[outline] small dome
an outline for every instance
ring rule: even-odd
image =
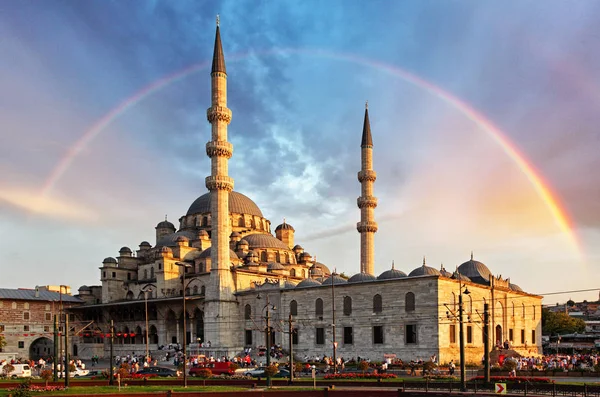
[[[445,277],[450,278],[452,277],[452,273],[447,271],[444,267],[443,264],[440,269],[440,274]]]
[[[207,231],[203,229],[198,232],[198,237],[201,238],[205,237],[209,237],[209,235]]]
[[[82,286],[77,290],[81,292],[82,291],[91,291],[91,288],[85,285]]]
[[[131,249],[128,247],[125,246],[123,247],[119,250],[119,253],[132,253]]]
[[[422,265],[409,273],[408,277],[412,277],[430,275],[441,275],[440,271],[434,268],[430,267],[426,265]]]
[[[299,257],[299,261],[302,262],[310,261],[312,258],[312,256],[307,252],[302,252]]]
[[[489,285],[489,278],[492,273],[484,264],[478,261],[473,260],[473,255],[471,252],[471,259],[458,267],[458,272],[463,275],[468,277],[472,281],[480,284]]]
[[[257,253],[256,252],[252,250],[253,251],[249,251],[245,257],[248,258],[257,258],[259,257]]]
[[[170,229],[175,230],[175,226],[170,222],[166,220],[157,224],[156,229],[163,228],[168,228]]]
[[[392,269],[385,271],[378,276],[377,279],[379,280],[383,280],[398,279],[407,277],[406,273],[403,272],[392,267]]]
[[[469,277],[463,275],[457,272],[454,272],[451,278],[454,279],[462,281],[471,281]]]
[[[376,277],[372,275],[367,273],[362,272],[352,276],[348,281],[348,283],[356,283],[374,281],[378,279]]]
[[[520,292],[524,292],[523,291],[519,286],[515,284],[509,283],[509,288],[514,291]]]
[[[297,288],[311,287],[320,286],[321,284],[321,283],[313,279],[307,278],[309,279],[305,279],[299,283],[296,287]]]
[[[202,252],[198,257],[200,259],[206,258],[210,258],[211,256],[211,246],[203,251]],[[230,249],[229,251],[230,255],[230,259],[238,259],[238,257],[236,253]]]
[[[296,230],[290,225],[285,222],[285,219],[284,222],[276,227],[275,231],[283,230],[287,230],[294,231]]]
[[[175,241],[178,242],[189,242],[189,238],[185,236],[181,235],[177,237]]]
[[[314,265],[309,268],[309,274],[312,276],[318,276],[316,275],[322,276],[323,274],[323,270],[320,268]]]
[[[245,239],[241,239],[241,240],[237,242],[236,246],[239,247],[244,246],[248,247],[249,245],[249,244]]]
[[[146,241],[142,241],[139,245],[140,249],[142,247],[151,247],[151,244],[150,243]]]
[[[161,253],[164,254],[172,254],[172,249],[168,247],[164,246],[161,249]]]
[[[302,250],[304,250],[303,247],[299,246],[301,245],[296,245],[293,247],[293,251]]]
[[[325,281],[323,281],[322,285],[330,285],[332,284],[332,280],[333,278],[333,283],[334,285],[343,284],[347,284],[347,280],[346,280],[338,275],[328,277]]]
[[[296,284],[293,283],[287,280],[285,280],[283,287],[285,289],[292,289],[296,287]]]
[[[241,236],[239,232],[234,231],[234,233],[233,231],[230,235],[230,238],[239,237]]]
[[[116,264],[117,262],[118,261],[114,258],[112,257],[108,257],[104,259],[102,263],[105,264],[109,263],[113,263]]]
[[[328,277],[318,277],[313,280],[315,280],[322,284],[327,278]]]
[[[249,245],[252,249],[259,248],[271,248],[289,251],[289,247],[284,243],[270,234],[260,233],[256,233],[254,234],[245,235],[244,239],[249,243]]]
[[[323,273],[324,274],[329,274],[331,273],[328,267],[322,263],[318,262],[315,262],[312,267],[316,269],[316,268],[320,269]]]
[[[281,264],[274,262],[272,262],[267,265],[267,269],[268,271],[277,270],[285,270],[285,267]]]

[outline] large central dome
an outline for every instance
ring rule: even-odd
[[[259,208],[251,199],[244,195],[235,191],[231,191],[229,194],[229,212],[232,213],[247,214],[257,216],[263,218],[263,214]],[[190,215],[206,213],[210,213],[211,196],[210,192],[199,197],[192,203],[187,212],[187,215]]]

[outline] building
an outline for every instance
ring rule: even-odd
[[[32,289],[0,289],[0,334],[4,336],[7,344],[4,348],[0,348],[0,352],[10,353],[18,357],[37,359],[54,355],[54,317],[59,315],[62,311],[84,303],[79,299],[72,296],[68,286],[43,286]],[[58,331],[62,333],[62,324]]]
[[[233,147],[227,136],[232,113],[227,107],[227,75],[220,31],[217,24],[211,76],[211,104],[206,113],[212,130],[205,150],[211,161],[211,172],[205,181],[208,192],[193,201],[186,213],[178,219],[178,227],[166,219],[157,224],[154,245],[142,240],[135,253],[128,247],[121,247],[118,256],[105,258],[100,270],[101,286],[80,288],[79,297],[87,304],[70,310],[81,324],[90,324],[74,341],[80,356],[107,355],[108,343],[105,337],[110,320],[114,322],[116,338],[115,354],[155,352],[161,347],[185,342],[193,352],[216,356],[230,356],[240,354],[249,348],[254,352],[270,338],[272,343],[287,347],[290,328],[295,351],[299,356],[332,355],[335,340],[337,356],[382,359],[384,354],[393,354],[405,360],[437,356],[442,363],[458,358],[459,299],[463,298],[467,362],[479,362],[483,354],[482,320],[484,303],[489,303],[491,318],[490,345],[510,339],[517,350],[527,355],[541,353],[541,297],[526,293],[506,279],[496,276],[482,263],[471,258],[451,272],[430,267],[425,261],[407,274],[393,267],[377,276],[374,272],[374,236],[376,232],[374,184],[377,178],[372,164],[374,148],[367,107],[364,114],[361,142],[361,168],[358,173],[362,193],[357,201],[361,216],[358,225],[361,251],[359,273],[347,279],[333,273],[294,241],[295,229],[285,221],[276,227],[273,236],[270,222],[250,198],[233,190],[234,180],[228,175],[228,162],[233,156]]]

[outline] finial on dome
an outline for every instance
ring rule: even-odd
[[[165,214],[165,221],[167,221],[167,214]]]
[[[216,25],[217,27],[220,26],[220,18],[218,13],[216,16]]]
[[[426,264],[426,258],[424,255],[423,260],[423,266],[427,265]]]
[[[442,262],[441,265],[441,270],[445,270]]]
[[[283,220],[283,224],[286,224],[286,219],[284,216]]]
[[[396,269],[395,268],[395,264],[393,259],[392,264],[392,270]]]
[[[471,262],[473,259],[473,251],[471,251]]]

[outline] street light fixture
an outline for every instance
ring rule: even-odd
[[[152,289],[148,287],[142,290],[143,294],[144,292],[145,306],[145,315],[146,329],[145,333],[146,341],[146,349],[145,362],[148,363],[149,357],[149,331],[148,310],[148,293],[152,293]]]
[[[336,356],[337,344],[336,340],[335,307],[335,287],[334,289],[335,281],[334,276],[337,276],[337,273],[335,271],[331,273],[332,299],[332,335],[333,357],[333,373],[336,374],[337,372],[337,360]]]
[[[271,365],[270,356],[271,335],[270,324],[270,316],[269,307],[270,305],[274,311],[277,308],[269,302],[269,297],[267,293],[266,298],[266,303],[261,312],[266,309],[265,319],[266,321],[266,327],[265,331],[266,339],[266,362],[267,372],[266,370],[267,380],[266,378],[267,387],[271,387],[271,377],[270,373],[268,369]],[[257,297],[257,299],[261,299],[260,293]]]
[[[185,276],[187,269],[192,267],[191,263],[183,262],[175,262],[176,265],[185,268],[183,269],[182,282],[183,316],[183,380],[184,388],[187,388],[187,354],[186,346],[187,342],[186,315],[186,295],[185,291],[186,289],[185,280]]]
[[[464,312],[462,295],[467,295],[471,294],[466,285],[464,291],[462,290],[463,286],[462,283],[459,288],[459,315],[458,313],[459,321],[459,338],[460,360],[460,385],[461,391],[466,392],[466,386],[465,369],[466,371],[465,362],[465,351],[464,338],[463,315],[463,310]]]

